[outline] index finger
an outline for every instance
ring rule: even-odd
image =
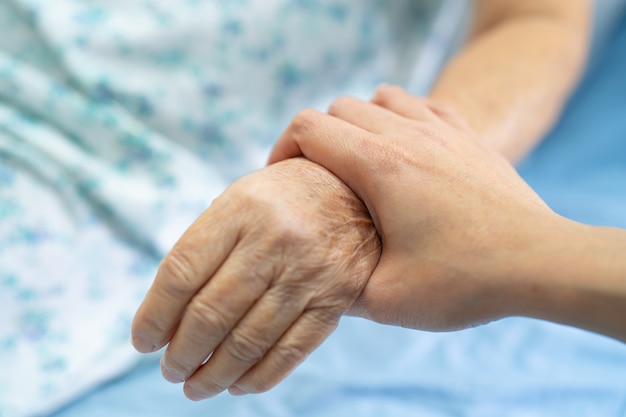
[[[289,126],[277,140],[268,160],[269,165],[285,159],[301,156],[327,169],[351,188],[364,203],[378,228],[379,224],[376,212],[373,208],[370,197],[371,191],[379,187],[380,161],[384,164],[386,160],[395,160],[404,156],[380,136],[363,129],[343,119],[308,109],[297,114]],[[376,117],[373,113],[380,113],[380,107],[369,103],[362,111],[362,117]],[[394,124],[389,121],[383,121],[388,126]]]
[[[222,197],[213,203],[185,233],[161,263],[153,283],[134,317],[132,328],[132,343],[137,351],[144,353],[156,351],[168,343],[188,303],[201,288],[208,282],[236,245],[238,237],[238,231],[234,222],[226,215],[230,211],[221,206]]]
[[[350,187],[361,197],[359,184],[363,181],[367,182],[368,176],[359,171],[363,164],[362,155],[367,153],[360,152],[356,149],[368,146],[371,142],[370,138],[373,134],[353,124],[339,118],[311,109],[306,109],[299,112],[275,143],[268,161],[269,165],[291,158],[302,156],[328,169]]]

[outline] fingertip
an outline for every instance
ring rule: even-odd
[[[248,395],[248,392],[245,391],[236,385],[232,385],[228,390],[231,396],[243,396]]]
[[[165,380],[169,382],[174,384],[178,384],[184,382],[184,376],[171,370],[165,362],[165,355],[163,355],[160,362],[161,372]]]
[[[151,353],[158,350],[158,346],[154,342],[153,338],[149,337],[146,333],[143,323],[140,317],[141,307],[135,317],[131,326],[131,343],[135,350],[140,353],[144,354]]]
[[[140,353],[145,354],[154,352],[156,350],[156,346],[147,338],[142,334],[137,331],[133,330],[131,334],[131,343],[135,350]]]
[[[288,132],[285,132],[277,141],[274,146],[267,161],[267,165],[271,165],[282,161],[288,159],[300,156],[302,156],[302,152],[299,146],[296,142],[294,138],[290,136]]]
[[[184,395],[190,400],[196,402],[197,402],[210,398],[198,390],[194,389],[190,384],[186,384],[183,388]]]

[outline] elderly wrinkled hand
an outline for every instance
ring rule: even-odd
[[[333,331],[342,315],[351,307],[365,286],[379,258],[380,243],[370,218],[361,202],[348,187],[323,168],[304,159],[293,159],[258,171],[237,181],[192,225],[162,262],[154,282],[136,315],[133,325],[133,344],[141,352],[151,352],[168,345],[162,358],[162,372],[170,382],[185,382],[184,392],[190,399],[198,400],[211,397],[227,389],[233,394],[254,393],[268,390],[280,381]]]

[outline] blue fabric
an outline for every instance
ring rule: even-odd
[[[111,416],[338,416],[502,416],[626,416],[626,346],[613,340],[574,329],[532,320],[514,318],[458,333],[431,334],[381,326],[356,319],[345,319],[338,331],[291,376],[275,390],[264,395],[233,398],[226,395],[198,404],[184,400],[180,387],[169,385],[161,379],[156,358],[149,358],[127,375],[112,382],[58,413],[54,417]],[[626,227],[626,25],[625,21],[600,62],[587,77],[571,101],[562,120],[549,137],[520,168],[521,173],[556,211],[570,218],[589,223]]]

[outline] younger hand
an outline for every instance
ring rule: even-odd
[[[277,142],[269,163],[301,155],[327,168],[350,186],[365,203],[382,239],[382,253],[380,262],[351,312],[379,322],[435,331],[458,329],[497,319],[507,314],[516,302],[516,282],[512,279],[511,268],[525,254],[541,250],[541,234],[549,233],[560,220],[527,185],[505,159],[481,144],[477,136],[463,121],[448,110],[413,96],[396,87],[381,87],[371,104],[352,98],[343,98],[333,103],[327,115],[309,109],[300,113]]]

